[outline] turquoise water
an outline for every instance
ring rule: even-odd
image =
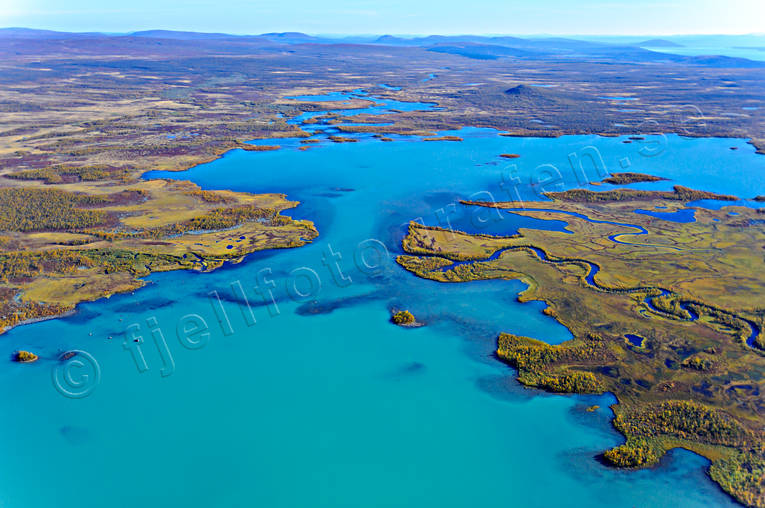
[[[659,138],[625,146],[618,137],[573,136],[554,139],[501,137],[486,129],[462,129],[463,142],[426,142],[404,137],[387,144],[362,135],[358,143],[326,144],[302,152],[293,147],[271,152],[231,151],[219,160],[179,173],[156,173],[146,176],[191,179],[205,188],[285,193],[303,203],[289,215],[315,220],[321,236],[304,248],[256,253],[241,263],[207,274],[180,272],[152,275],[143,290],[80,306],[74,316],[17,328],[0,337],[6,358],[19,347],[40,353],[41,361],[26,366],[8,362],[0,374],[0,458],[0,503],[8,507],[173,506],[438,506],[442,507],[485,506],[726,506],[734,504],[703,474],[708,461],[684,450],[673,451],[656,468],[633,472],[611,470],[594,459],[599,452],[623,441],[610,425],[612,397],[552,396],[518,386],[511,370],[492,357],[497,332],[507,331],[558,343],[571,337],[566,329],[542,313],[542,303],[519,304],[515,298],[525,285],[514,280],[445,285],[412,277],[392,262],[409,220],[509,235],[521,226],[562,229],[566,221],[534,221],[488,209],[468,211],[455,200],[538,196],[539,190],[555,190],[597,179],[601,171],[637,170],[672,179],[634,187],[665,189],[678,183],[748,197],[765,193],[765,163],[744,140]],[[86,350],[100,365],[100,381],[89,396],[75,400],[61,395],[51,382],[59,353],[73,349]],[[175,330],[187,314],[197,314],[209,328],[209,339],[183,347]],[[405,330],[388,323],[391,309],[410,309],[427,327]],[[72,373],[76,382],[94,373],[86,364]],[[125,334],[129,325],[138,323],[141,345]],[[158,328],[168,347],[156,348],[151,329]],[[603,168],[586,162],[583,176],[577,162],[601,158]],[[522,156],[509,164],[497,155],[516,152]],[[146,364],[133,360],[138,345]],[[226,317],[210,291],[218,291]],[[602,408],[590,414],[583,409],[595,403]],[[272,302],[266,279],[274,282]],[[638,151],[652,146],[650,157]]]

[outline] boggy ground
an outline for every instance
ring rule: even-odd
[[[255,195],[228,191],[204,191],[189,182],[160,180],[138,181],[102,180],[51,185],[30,181],[18,186],[0,188],[0,224],[3,231],[0,237],[0,326],[3,330],[26,321],[55,316],[72,310],[76,304],[140,287],[144,282],[139,279],[153,272],[180,269],[211,270],[228,261],[236,261],[257,249],[299,247],[319,234],[311,222],[294,220],[279,213],[297,205],[278,194]]]
[[[492,56],[488,59],[426,47],[323,43],[282,44],[261,38],[195,39],[141,36],[17,35],[13,31],[0,33],[0,166],[4,171],[57,165],[104,165],[133,174],[155,169],[181,170],[216,157],[249,139],[311,136],[288,120],[304,112],[369,106],[369,101],[297,101],[289,97],[363,88],[387,99],[436,103],[439,108],[426,112],[401,112],[385,115],[389,126],[343,126],[341,131],[371,131],[379,133],[424,133],[469,126],[497,128],[517,136],[549,136],[592,133],[607,135],[671,132],[694,136],[726,136],[750,138],[757,148],[763,148],[765,66],[753,62],[717,61],[652,54],[613,53],[576,58]],[[380,121],[372,114],[345,118],[353,122]],[[401,90],[378,87],[384,83],[395,85]]]
[[[191,236],[162,228],[178,220],[191,220],[217,209],[244,206],[281,210],[288,204],[280,198],[228,194],[228,202],[211,194],[194,194],[180,184],[142,182],[139,177],[148,170],[181,170],[216,158],[230,149],[277,150],[280,137],[302,137],[312,142],[325,134],[314,135],[289,121],[304,112],[367,107],[372,100],[300,101],[291,97],[363,88],[383,98],[435,103],[432,111],[397,111],[384,115],[388,125],[339,126],[341,132],[373,132],[384,142],[386,133],[432,136],[438,131],[466,126],[482,126],[505,130],[507,135],[557,136],[562,134],[676,132],[687,135],[748,137],[760,149],[765,108],[762,65],[734,60],[672,57],[639,50],[602,52],[602,46],[590,47],[593,56],[560,58],[549,52],[517,59],[502,52],[485,56],[454,47],[406,47],[383,44],[349,44],[305,38],[293,45],[270,37],[192,38],[172,33],[119,36],[0,30],[0,189],[56,189],[64,194],[5,194],[0,204],[0,251],[6,270],[11,262],[29,266],[1,273],[5,281],[0,292],[0,325],[7,326],[71,309],[72,304],[136,286],[135,276],[159,268],[212,266],[255,249],[296,245],[316,234],[309,225],[250,211],[229,211],[226,220],[209,229],[227,229],[239,223],[247,239],[222,253],[219,246],[231,244],[224,230]],[[106,256],[83,264],[82,259],[51,262],[52,252],[92,251],[96,249],[118,249],[121,269],[96,275]],[[125,256],[176,256],[135,263],[126,271]],[[19,202],[63,204],[63,209],[27,206],[22,213],[14,209]],[[364,114],[343,118],[354,123],[380,122],[380,116]],[[243,142],[259,137],[274,140],[259,148]],[[577,48],[571,55],[581,54],[581,43],[570,41]],[[354,139],[331,134],[336,142]],[[608,97],[630,97],[629,104]]]
[[[679,58],[629,50],[587,55],[513,57],[505,51],[478,55],[476,46],[401,47],[384,44],[313,43],[285,44],[268,38],[246,37],[186,40],[172,36],[34,35],[0,32],[0,327],[63,313],[79,302],[138,287],[140,277],[158,269],[209,269],[258,249],[297,246],[317,235],[311,223],[286,218],[279,213],[294,205],[283,196],[201,191],[189,183],[140,180],[148,170],[181,170],[213,159],[253,138],[272,138],[268,149],[275,149],[283,137],[319,138],[288,121],[304,112],[368,106],[370,101],[337,102],[299,101],[288,97],[364,88],[385,99],[436,103],[434,110],[385,114],[386,126],[342,126],[341,132],[391,133],[427,135],[464,126],[493,127],[513,136],[608,135],[674,132],[684,135],[746,137],[762,152],[765,115],[763,66],[725,59]],[[550,205],[596,217],[619,217],[650,232],[636,237],[634,228],[599,224],[567,217],[573,235],[523,229],[521,237],[500,239],[450,233],[413,226],[404,247],[421,256],[402,256],[400,263],[424,277],[453,282],[485,278],[522,278],[531,285],[521,297],[548,300],[551,313],[574,332],[575,340],[557,347],[507,335],[501,337],[497,355],[518,367],[520,379],[527,384],[560,391],[613,391],[619,399],[615,424],[628,437],[627,446],[605,455],[612,462],[627,466],[649,464],[672,446],[686,446],[713,459],[710,475],[741,501],[762,506],[761,395],[763,369],[760,338],[746,342],[750,325],[762,329],[762,227],[747,209],[734,219],[724,212],[696,211],[697,223],[677,225],[634,214],[629,210],[662,202],[672,209],[682,202],[663,196],[660,201],[643,196],[644,201],[597,203],[558,201]],[[379,123],[379,115],[353,115],[344,120],[356,123]],[[551,262],[545,262],[523,245],[536,245]],[[636,347],[624,338],[627,333],[645,338]],[[505,245],[516,248],[483,262]],[[586,276],[595,264],[601,268],[589,284]],[[436,270],[470,258],[480,261]],[[615,233],[625,242],[628,246],[607,239]],[[544,218],[549,212],[523,212]],[[384,83],[401,89],[379,88]]]
[[[609,54],[525,57],[475,53],[488,47],[403,47],[378,44],[313,43],[285,44],[266,38],[195,39],[92,35],[0,35],[0,327],[70,311],[76,303],[135,288],[152,270],[209,269],[258,249],[301,245],[318,234],[309,222],[292,220],[279,213],[294,205],[283,196],[202,191],[189,183],[139,180],[147,170],[180,170],[213,159],[253,138],[273,138],[268,149],[276,149],[281,137],[317,138],[289,121],[303,112],[368,106],[370,101],[328,103],[295,100],[288,97],[363,88],[387,99],[436,103],[437,110],[386,114],[387,126],[342,126],[339,131],[426,135],[463,126],[493,127],[511,135],[551,136],[594,133],[605,135],[676,132],[684,135],[746,137],[762,152],[765,112],[763,67],[724,59],[682,58],[620,50]],[[712,459],[711,476],[742,503],[763,506],[762,388],[764,371],[761,334],[750,341],[750,325],[762,330],[763,227],[748,209],[738,209],[740,216],[698,209],[695,223],[677,224],[631,213],[663,202],[671,211],[683,202],[665,195],[596,203],[560,200],[539,205],[644,227],[649,234],[635,236],[636,228],[594,223],[566,216],[572,235],[526,229],[516,238],[490,238],[412,226],[403,246],[413,255],[399,257],[400,263],[420,276],[445,281],[519,277],[530,284],[520,298],[547,300],[548,312],[570,328],[576,338],[558,347],[511,335],[500,336],[497,355],[517,368],[521,382],[554,391],[612,391],[618,398],[615,425],[628,438],[625,446],[606,453],[604,458],[624,467],[651,464],[667,449],[682,445]],[[359,123],[379,122],[375,115],[354,115],[344,120]],[[526,211],[527,215],[561,218],[558,213]],[[594,266],[601,268],[589,283],[587,276]],[[505,246],[513,248],[486,261]],[[385,83],[402,89],[373,88]]]
[[[566,233],[522,228],[516,236],[503,238],[457,232],[412,223],[402,245],[408,255],[399,256],[398,263],[418,276],[443,282],[463,282],[488,279],[522,279],[529,287],[518,296],[521,301],[542,300],[549,304],[545,312],[569,328],[575,338],[557,346],[533,339],[502,333],[498,339],[497,356],[517,369],[520,383],[554,392],[595,393],[610,391],[617,397],[614,426],[626,436],[626,444],[603,453],[602,459],[621,468],[652,465],[670,448],[685,447],[711,459],[710,476],[741,503],[765,507],[763,420],[765,377],[765,344],[763,340],[765,288],[765,226],[762,213],[746,207],[725,207],[717,211],[694,207],[695,222],[680,223],[635,213],[636,208],[672,212],[684,207],[685,200],[701,197],[689,189],[677,188],[675,192],[629,191],[572,191],[547,195],[554,201],[515,203],[471,203],[465,205],[488,207],[492,213],[515,213],[543,219],[567,221]]]

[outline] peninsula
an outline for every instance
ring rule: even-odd
[[[566,221],[565,232],[523,228],[513,237],[495,237],[411,224],[397,263],[418,276],[450,284],[489,279],[520,279],[529,286],[518,297],[520,301],[541,300],[548,304],[544,312],[567,327],[575,338],[559,345],[548,345],[542,336],[535,339],[503,333],[498,337],[496,355],[518,371],[518,380],[525,385],[553,392],[576,393],[613,393],[616,397],[614,426],[627,438],[624,445],[603,452],[603,460],[621,468],[654,465],[669,448],[684,447],[710,459],[709,476],[742,503],[754,506],[765,505],[765,455],[762,422],[765,381],[765,306],[765,271],[762,266],[765,231],[762,210],[732,205],[715,210],[687,205],[693,199],[732,200],[736,197],[710,194],[679,187],[673,192],[618,189],[604,192],[576,190],[546,195],[553,201],[516,203],[464,202],[464,206],[480,206],[539,219]]]

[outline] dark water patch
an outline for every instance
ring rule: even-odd
[[[478,378],[475,382],[477,388],[482,392],[497,400],[516,404],[529,402],[536,398],[552,396],[543,391],[525,387],[518,382],[515,378],[516,375],[514,371],[508,370],[507,375],[499,375],[485,376]]]
[[[757,348],[755,341],[761,332],[760,327],[754,323],[750,321],[744,320],[750,328],[750,333],[747,339],[746,338],[746,343],[749,347],[753,348]]]
[[[390,200],[382,201],[379,206],[379,213],[374,226],[374,237],[382,241],[392,253],[404,254],[400,244],[407,233],[410,221],[425,222],[426,217],[429,223],[440,225],[434,214],[443,208],[446,212],[445,217],[449,217],[449,204],[454,202],[447,199],[433,201],[433,194],[428,194],[424,196],[412,195],[400,200]],[[441,224],[447,225],[446,221],[442,219]]]
[[[637,335],[631,334],[625,334],[625,338],[627,339],[630,344],[636,347],[642,347],[645,339],[642,337]]]
[[[679,306],[688,313],[690,322],[691,321],[695,321],[699,319],[699,316],[688,304],[681,302]]]
[[[556,459],[558,463],[558,468],[566,474],[573,478],[580,479],[583,477],[587,478],[591,481],[604,481],[610,476],[611,472],[609,467],[601,458],[602,454],[605,450],[592,447],[577,447],[560,451],[556,455]],[[613,500],[608,500],[604,499],[601,506],[609,506],[613,504]],[[610,432],[617,439],[615,431]]]
[[[122,330],[118,331],[107,332],[103,334],[103,338],[107,340],[122,341],[124,340],[126,335],[126,331]]]
[[[398,372],[402,374],[410,374],[422,372],[427,369],[426,368],[425,364],[418,362],[410,362],[402,367]]]
[[[438,302],[430,301],[404,303],[403,299],[395,299],[391,301],[391,308],[404,309],[410,309],[418,321],[434,326],[443,327],[448,332],[462,337],[470,344],[479,345],[478,349],[474,349],[470,356],[476,358],[485,358],[494,352],[496,345],[496,336],[505,327],[499,323],[477,317],[472,317],[461,314],[458,308],[451,312],[438,308]]]
[[[408,362],[393,370],[387,373],[383,377],[386,379],[395,380],[399,380],[424,374],[427,370],[426,364],[415,361],[411,362]]]
[[[64,425],[59,428],[60,435],[69,443],[75,445],[80,445],[86,442],[90,439],[90,432],[86,429],[81,427],[70,425]]]
[[[237,262],[227,261],[215,270],[203,272],[196,272],[195,275],[200,277],[201,282],[206,276],[215,279],[219,285],[211,287],[200,283],[201,289],[197,290],[194,295],[203,299],[209,298],[208,292],[216,289],[224,300],[224,293],[231,292],[231,283],[239,281],[248,293],[257,282],[259,270],[266,269],[270,271],[264,277],[277,282],[277,289],[284,286],[284,281],[290,278],[290,270],[296,267],[285,267],[283,263],[278,263],[271,259],[286,250],[277,248],[257,251],[247,255]],[[149,279],[153,281],[166,277],[174,278],[188,272],[174,271],[176,272],[158,272],[151,275]],[[253,274],[253,264],[261,264],[257,268]],[[223,279],[222,274],[228,276]]]
[[[650,389],[652,385],[648,380],[636,378],[634,383],[641,387],[646,389]]]
[[[116,313],[127,313],[131,314],[160,309],[161,308],[170,306],[178,302],[174,300],[162,297],[154,297],[125,303],[115,306],[113,310]]]
[[[87,304],[83,305],[79,305],[75,311],[75,312],[61,319],[67,322],[74,324],[80,324],[88,322],[100,316],[100,313],[94,311],[87,307]]]
[[[697,385],[693,385],[691,388],[693,391],[702,395],[710,398],[714,396],[713,389],[712,391],[712,386],[709,382],[704,382]]]
[[[676,345],[671,345],[668,347],[674,351],[680,358],[685,358],[699,352],[699,350],[695,348],[690,346]]]
[[[616,378],[619,376],[620,372],[618,368],[613,366],[603,366],[596,368],[596,372],[601,374],[612,378]]]
[[[297,315],[305,316],[329,314],[336,310],[364,304],[372,301],[381,299],[385,296],[377,292],[373,292],[362,295],[357,295],[325,301],[313,300],[300,305],[295,311]]]
[[[691,487],[699,491],[708,506],[715,506],[732,508],[739,506],[716,485],[710,481],[705,473],[710,463],[708,459],[682,448],[671,449],[654,466],[637,470],[613,468],[603,460],[602,453],[605,449],[599,450],[587,447],[579,447],[561,452],[557,455],[560,465],[559,470],[575,479],[587,478],[592,482],[609,481],[619,487],[614,493],[630,492],[629,486],[648,481],[654,486],[652,490],[644,493],[641,506],[668,506],[668,494],[678,497],[682,489]],[[610,496],[602,498],[602,506],[635,506],[634,499],[626,498],[615,499]],[[612,445],[617,446],[624,439],[614,431],[612,433],[617,441]],[[644,498],[651,495],[650,499]]]
[[[569,420],[586,428],[591,429],[605,436],[612,436],[614,432],[612,421],[614,414],[610,406],[619,402],[611,393],[601,395],[576,395],[577,403],[569,408],[567,415]]]
[[[758,386],[749,384],[739,384],[728,387],[725,391],[728,395],[738,398],[743,394],[750,397],[760,397],[760,391]]]
[[[213,290],[217,292],[218,297],[222,302],[236,305],[242,307],[260,308],[269,306],[276,302],[277,304],[287,301],[288,297],[280,298],[280,294],[273,290],[274,302],[269,298],[267,300],[260,295],[256,294],[243,285],[246,295],[246,299],[241,296],[238,292],[236,293],[227,287],[224,287],[206,290],[195,293],[195,297],[200,300],[208,300],[212,302],[216,301],[215,296],[210,294]]]

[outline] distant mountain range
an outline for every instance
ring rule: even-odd
[[[643,41],[633,44],[640,47],[668,48],[672,48],[683,47],[683,45],[675,42],[664,39],[651,39]]]
[[[173,41],[184,42],[205,41],[225,50],[225,43],[234,42],[239,50],[248,45],[263,47],[277,47],[281,45],[310,44],[354,44],[422,48],[429,51],[453,54],[475,59],[521,58],[526,59],[589,59],[599,61],[626,61],[640,63],[652,63],[667,62],[716,67],[765,67],[765,62],[736,57],[715,55],[705,56],[689,56],[670,53],[672,48],[684,48],[682,44],[666,39],[653,39],[631,42],[625,42],[617,38],[611,41],[596,41],[579,38],[490,36],[467,35],[449,36],[434,35],[408,38],[390,35],[337,37],[308,35],[300,32],[269,33],[254,35],[237,35],[222,33],[204,33],[188,31],[148,30],[124,34],[84,33],[72,33],[24,28],[1,28],[0,33],[0,44],[5,40],[45,40],[89,38],[116,39],[132,38],[142,40]],[[710,40],[720,40],[721,36],[709,36]]]

